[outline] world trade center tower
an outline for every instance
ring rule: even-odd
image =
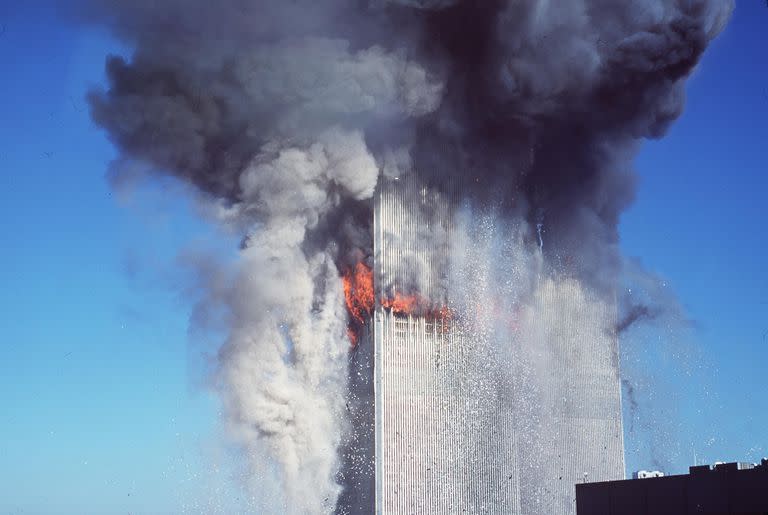
[[[349,476],[336,512],[347,514],[483,513],[494,514],[575,514],[575,482],[623,479],[624,467],[616,337],[590,322],[597,318],[607,319],[615,315],[607,305],[586,303],[577,290],[543,281],[530,303],[541,305],[536,319],[517,336],[519,346],[529,337],[544,341],[554,366],[530,380],[536,384],[537,417],[533,425],[516,389],[503,378],[515,374],[515,369],[504,370],[496,378],[490,371],[481,386],[471,368],[477,363],[476,335],[446,308],[445,292],[450,289],[449,257],[457,207],[455,196],[419,184],[416,179],[408,176],[398,179],[382,179],[375,197],[373,275],[376,305],[357,346],[351,387],[367,409],[359,410],[352,420],[358,427],[358,447],[366,449],[362,459],[373,464],[355,477]]]

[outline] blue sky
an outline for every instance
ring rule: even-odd
[[[694,323],[691,337],[700,357],[689,362],[699,369],[693,378],[682,375],[668,379],[680,390],[673,405],[677,437],[689,443],[705,461],[755,459],[768,454],[765,428],[768,424],[768,379],[764,367],[768,360],[768,278],[765,267],[768,257],[765,223],[768,219],[766,164],[768,160],[768,69],[765,52],[768,47],[768,8],[763,1],[738,1],[734,17],[724,33],[713,43],[688,85],[687,110],[661,141],[646,142],[636,164],[641,180],[636,204],[625,214],[621,226],[622,247],[627,255],[640,257],[644,265],[664,277],[677,295]],[[692,459],[690,447],[677,462],[681,472]],[[628,452],[628,468],[644,466]]]
[[[83,95],[88,86],[102,82],[104,55],[122,50],[102,33],[84,31],[58,20],[53,9],[38,3],[36,7],[0,7],[0,58],[4,64],[0,86],[0,242],[3,264],[0,268],[0,487],[0,513],[230,513],[238,511],[236,470],[222,446],[215,399],[202,387],[200,365],[189,345],[188,322],[190,303],[167,272],[179,250],[196,241],[231,243],[198,221],[185,199],[159,188],[138,191],[139,198],[117,198],[106,182],[105,170],[116,152],[90,121]],[[671,388],[679,392],[659,404],[668,410],[664,434],[670,431],[683,447],[670,472],[682,472],[692,459],[688,446],[704,461],[754,459],[768,454],[767,346],[768,316],[768,259],[765,163],[768,151],[768,73],[766,66],[768,7],[757,0],[740,2],[730,26],[711,48],[689,84],[687,111],[663,140],[646,143],[637,161],[641,188],[636,202],[623,219],[621,229],[623,250],[666,279],[695,323],[688,334],[634,334],[626,345],[645,345],[644,339],[679,339],[693,345],[693,351],[664,341],[659,352],[671,360],[658,395]],[[628,468],[647,468],[648,451],[641,435],[627,434]],[[682,367],[674,363],[682,351],[686,357]]]
[[[217,406],[203,388],[191,360],[187,333],[189,305],[161,270],[149,272],[153,263],[165,268],[184,245],[199,238],[215,236],[196,220],[179,196],[165,196],[162,191],[144,192],[149,201],[117,199],[105,180],[106,165],[116,154],[99,130],[91,124],[83,96],[85,88],[102,80],[105,52],[121,50],[102,35],[62,25],[51,8],[37,6],[2,12],[5,31],[0,38],[0,57],[5,65],[0,86],[0,167],[3,265],[0,269],[2,337],[0,363],[0,513],[211,513],[231,495],[229,470],[216,471],[212,464],[225,458],[216,426]]]

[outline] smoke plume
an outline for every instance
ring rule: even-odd
[[[230,432],[252,460],[255,481],[267,474],[280,486],[265,502],[294,514],[333,510],[341,490],[339,449],[355,430],[348,417],[348,320],[340,277],[348,268],[371,260],[371,200],[379,180],[410,176],[438,192],[458,193],[471,221],[466,227],[500,227],[478,254],[486,263],[515,257],[501,277],[520,284],[492,292],[511,313],[567,295],[583,300],[585,313],[603,313],[593,303],[613,298],[621,266],[617,226],[621,213],[633,199],[636,185],[631,163],[642,139],[660,137],[684,107],[684,82],[731,14],[731,0],[515,0],[227,0],[215,3],[192,0],[80,0],[81,17],[107,27],[133,50],[129,57],[109,56],[106,63],[107,87],[89,92],[92,116],[121,152],[111,171],[118,179],[139,164],[193,186],[220,224],[240,230],[244,236],[234,280],[215,297],[229,311],[229,334],[219,353],[217,380]],[[468,256],[453,252],[453,292],[434,293],[444,302],[468,303],[450,296],[489,294],[468,286]],[[617,326],[595,314],[595,321],[619,332],[653,312],[637,305]],[[419,236],[445,248],[439,234]],[[516,245],[512,255],[503,248],[506,237]],[[405,274],[428,264],[411,263]]]

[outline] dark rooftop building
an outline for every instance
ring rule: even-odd
[[[731,515],[768,515],[768,459],[763,459],[760,464],[744,463],[719,463],[712,467],[705,465],[690,467],[689,474],[603,482],[576,484],[577,515],[686,515],[690,514]]]

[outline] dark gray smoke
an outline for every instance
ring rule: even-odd
[[[254,470],[282,487],[266,504],[299,513],[333,508],[340,491],[337,450],[350,430],[346,414],[346,318],[339,281],[340,269],[371,255],[370,201],[381,173],[391,178],[411,173],[437,190],[448,184],[473,205],[492,205],[504,220],[515,220],[532,252],[541,252],[546,275],[579,283],[601,295],[614,295],[620,264],[617,223],[636,192],[631,163],[641,139],[660,137],[683,108],[685,80],[729,17],[732,0],[484,0],[226,0],[214,3],[194,0],[82,0],[81,13],[87,20],[105,25],[134,49],[131,56],[107,58],[108,87],[88,94],[93,117],[121,152],[111,171],[118,179],[139,164],[193,185],[209,205],[215,220],[243,231],[242,261],[235,281],[215,297],[232,312],[230,334],[220,353],[219,384],[231,432],[253,459]],[[649,313],[639,308],[618,324],[619,332]]]
[[[630,415],[629,420],[630,426],[628,429],[629,433],[634,432],[635,419],[637,418],[637,413],[639,409],[639,404],[636,397],[634,385],[626,379],[622,379],[621,383],[624,393],[623,398]]]
[[[616,324],[616,333],[621,334],[634,324],[640,321],[647,321],[655,319],[659,314],[649,306],[640,304],[636,304],[629,307],[628,311],[624,315],[622,319]]]
[[[666,281],[647,269],[636,259],[623,259],[620,273],[620,282],[623,290],[617,296],[618,317],[615,327],[615,333],[619,335],[642,323],[662,322],[683,327],[692,325],[692,321],[685,316],[684,311],[673,291],[668,286]]]

